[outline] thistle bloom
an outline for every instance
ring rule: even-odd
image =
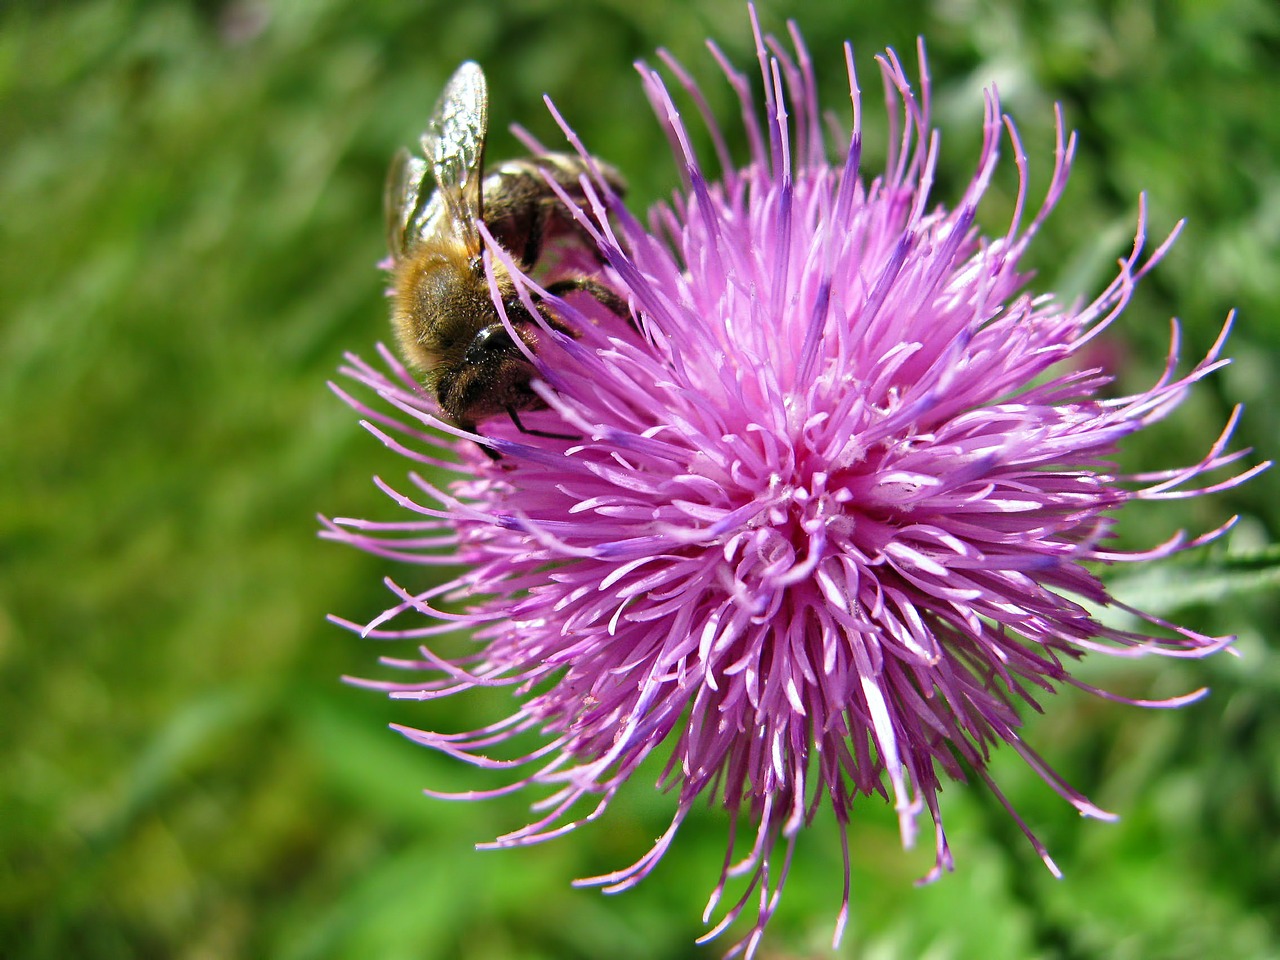
[[[421,643],[419,658],[384,662],[416,675],[405,683],[368,683],[403,699],[431,699],[508,684],[516,704],[510,717],[469,734],[402,729],[409,738],[482,767],[511,768],[501,745],[530,731],[543,737],[523,778],[497,792],[546,787],[540,819],[489,844],[500,848],[546,840],[597,818],[651,752],[669,757],[663,781],[678,795],[670,827],[632,867],[578,882],[625,890],[651,872],[700,796],[720,802],[731,817],[725,865],[704,917],[709,923],[732,876],[746,889],[706,937],[712,938],[753,905],[755,922],[737,948],[751,956],[774,909],[801,829],[826,803],[845,832],[856,798],[877,793],[893,802],[907,846],[927,812],[937,849],[930,880],[953,867],[937,798],[944,777],[963,778],[962,760],[1005,802],[985,770],[991,748],[1005,742],[1082,814],[1107,818],[1021,740],[1019,715],[1064,683],[1121,701],[1074,678],[1068,668],[1085,653],[1198,657],[1223,648],[1232,638],[1205,636],[1117,603],[1089,564],[1149,561],[1209,540],[1222,530],[1128,555],[1104,547],[1114,511],[1131,501],[1192,497],[1241,482],[1254,470],[1211,484],[1201,477],[1241,458],[1225,448],[1236,415],[1198,463],[1157,473],[1121,474],[1110,464],[1120,440],[1167,415],[1195,383],[1218,368],[1225,330],[1206,358],[1179,377],[1175,326],[1165,374],[1143,393],[1100,399],[1109,375],[1071,363],[1119,314],[1172,237],[1144,258],[1144,218],[1115,278],[1091,303],[1069,304],[1029,291],[1018,261],[1064,188],[1074,144],[1059,121],[1053,176],[1039,212],[1026,215],[1026,157],[993,89],[985,95],[984,141],[974,178],[951,210],[929,200],[938,154],[923,58],[916,91],[892,50],[878,59],[892,119],[887,169],[871,180],[861,173],[860,99],[850,47],[845,47],[854,121],[832,161],[825,146],[810,59],[793,29],[793,50],[756,32],[766,120],[759,121],[747,79],[711,48],[741,101],[750,161],[736,168],[696,86],[673,60],[662,58],[710,130],[720,178],[706,172],[660,73],[641,65],[642,80],[683,171],[683,189],[641,223],[597,176],[579,217],[606,262],[599,276],[631,304],[630,324],[583,295],[552,297],[492,242],[486,255],[515,274],[530,308],[543,299],[577,336],[544,326],[533,362],[546,409],[521,415],[529,434],[498,418],[471,434],[441,420],[435,403],[385,350],[384,370],[352,357],[345,373],[394,408],[384,412],[340,391],[374,434],[415,462],[455,473],[451,481],[411,473],[411,494],[378,482],[410,516],[393,522],[329,521],[326,534],[391,559],[468,568],[460,576],[421,592],[389,582],[395,604],[361,632]],[[1015,211],[1003,236],[982,237],[974,219],[1006,136],[1020,177]],[[1147,626],[1136,633],[1101,624],[1087,607],[1122,606]],[[435,638],[468,630],[468,654],[446,657]],[[847,842],[838,938],[850,896]],[[1010,812],[1052,870],[1050,857],[1011,807]],[[1176,707],[1200,692],[1172,700],[1124,702]]]

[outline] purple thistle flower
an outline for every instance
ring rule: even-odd
[[[1054,173],[1045,200],[1025,224],[1026,160],[1015,129],[988,90],[979,168],[954,209],[932,206],[929,196],[938,156],[923,55],[917,92],[892,50],[878,59],[893,121],[886,172],[868,181],[860,173],[860,95],[846,44],[854,123],[833,163],[824,144],[810,60],[793,28],[793,54],[755,28],[767,120],[759,122],[747,79],[711,48],[740,99],[751,158],[736,168],[695,84],[666,54],[662,58],[703,116],[718,154],[719,180],[706,173],[661,75],[641,64],[642,80],[684,172],[684,189],[641,224],[597,176],[580,220],[607,261],[599,277],[631,303],[632,327],[583,294],[549,295],[490,237],[487,256],[513,274],[530,311],[543,299],[577,336],[543,325],[533,362],[547,409],[521,414],[534,436],[497,417],[472,434],[442,420],[435,402],[385,349],[386,372],[353,356],[343,372],[392,406],[387,413],[339,391],[377,437],[415,462],[455,473],[446,487],[415,473],[408,495],[376,481],[411,516],[394,522],[326,521],[326,536],[413,564],[468,565],[465,574],[421,592],[389,582],[396,603],[360,632],[422,643],[419,658],[383,662],[418,675],[404,683],[361,682],[404,699],[437,699],[481,687],[511,686],[517,702],[510,717],[469,734],[400,728],[411,739],[482,767],[511,768],[491,752],[530,730],[544,737],[523,779],[487,795],[545,786],[541,818],[485,846],[534,844],[598,818],[641,763],[656,749],[670,755],[663,780],[679,795],[669,830],[630,868],[578,882],[616,891],[635,885],[655,867],[699,796],[719,800],[732,818],[724,867],[703,919],[709,922],[732,876],[746,886],[705,940],[755,905],[755,924],[735,950],[751,957],[776,906],[801,828],[828,803],[844,835],[856,797],[878,793],[893,802],[908,847],[927,811],[937,850],[929,881],[953,867],[937,798],[944,777],[964,779],[960,758],[1009,806],[985,770],[991,748],[1005,742],[1083,815],[1109,817],[1061,779],[1020,737],[1020,712],[1063,683],[1140,706],[1181,706],[1205,691],[1161,702],[1131,700],[1084,685],[1068,668],[1086,653],[1204,657],[1233,639],[1202,635],[1116,602],[1088,564],[1149,561],[1210,541],[1227,527],[1130,555],[1105,548],[1113,512],[1130,501],[1192,497],[1241,483],[1262,466],[1212,484],[1200,478],[1246,454],[1225,452],[1238,411],[1199,463],[1155,473],[1119,474],[1111,462],[1120,440],[1170,413],[1194,384],[1218,368],[1229,321],[1206,358],[1179,377],[1176,323],[1165,373],[1149,390],[1116,399],[1097,398],[1112,377],[1071,363],[1120,313],[1173,236],[1143,259],[1145,216],[1114,280],[1089,304],[1068,304],[1028,291],[1017,262],[1064,189],[1074,145],[1058,116]],[[974,223],[1007,135],[1021,183],[1009,230],[987,239]],[[1145,633],[1100,624],[1084,604],[1118,606],[1150,625]],[[434,638],[469,630],[472,652],[453,658],[435,650]],[[1051,870],[1057,867],[1012,807],[1009,811]],[[848,842],[837,940],[848,916]]]

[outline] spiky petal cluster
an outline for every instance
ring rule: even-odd
[[[887,170],[869,181],[860,174],[859,92],[846,46],[854,127],[834,165],[825,151],[810,61],[796,33],[792,53],[756,32],[766,121],[759,123],[747,81],[712,47],[741,101],[751,162],[736,169],[695,85],[664,57],[708,125],[719,155],[720,179],[706,174],[661,75],[642,66],[643,84],[684,168],[684,188],[643,227],[598,180],[582,218],[608,263],[601,276],[632,304],[631,325],[578,294],[568,303],[522,279],[526,297],[546,299],[579,336],[544,329],[536,357],[548,410],[524,415],[525,425],[569,439],[523,434],[495,419],[474,436],[441,421],[434,403],[388,354],[388,374],[353,357],[345,373],[390,402],[392,415],[347,396],[375,434],[413,460],[460,474],[447,483],[412,474],[413,493],[387,492],[413,516],[390,523],[336,520],[327,535],[411,564],[468,565],[465,574],[421,592],[391,584],[397,602],[363,632],[422,643],[418,659],[386,662],[421,676],[378,686],[406,700],[510,684],[517,704],[508,719],[468,734],[403,730],[412,739],[481,766],[510,766],[491,752],[529,730],[545,738],[528,775],[506,789],[548,787],[542,818],[495,841],[494,847],[534,843],[595,819],[653,750],[670,756],[665,779],[679,794],[670,828],[634,866],[583,882],[623,890],[650,873],[699,796],[719,799],[733,820],[723,875],[706,911],[710,918],[731,876],[747,889],[708,936],[714,936],[754,902],[756,921],[740,945],[750,957],[775,906],[800,829],[826,803],[844,829],[857,796],[881,793],[892,801],[909,845],[926,810],[935,830],[937,874],[952,867],[937,797],[943,778],[964,776],[958,757],[985,779],[989,749],[1006,742],[1082,814],[1104,815],[1057,776],[1019,737],[1019,713],[1072,677],[1067,668],[1085,652],[1202,656],[1228,643],[1144,616],[1148,633],[1123,632],[1099,624],[1084,605],[1114,603],[1088,563],[1151,560],[1205,540],[1168,542],[1138,556],[1103,549],[1111,513],[1128,502],[1198,495],[1244,479],[1188,489],[1241,454],[1224,453],[1229,426],[1199,463],[1161,473],[1120,476],[1109,463],[1119,441],[1170,412],[1193,384],[1220,366],[1219,344],[1186,375],[1175,375],[1176,329],[1166,374],[1146,392],[1099,400],[1109,376],[1071,362],[1120,312],[1169,241],[1143,260],[1143,227],[1112,283],[1090,304],[1068,305],[1026,292],[1017,261],[1063,189],[1073,148],[1059,121],[1054,171],[1045,202],[1024,226],[1025,155],[992,90],[987,94],[982,153],[973,180],[952,210],[930,205],[938,147],[922,58],[918,93],[892,51],[878,60],[894,120]],[[1008,231],[983,238],[974,217],[1007,134],[1022,185]],[[451,658],[435,649],[435,637],[471,630],[472,652]],[[840,935],[849,902],[847,851]],[[489,251],[518,274],[504,250]]]

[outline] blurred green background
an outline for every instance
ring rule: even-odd
[[[500,783],[402,741],[386,723],[466,728],[503,713],[483,697],[426,708],[340,685],[340,674],[370,675],[381,648],[324,622],[328,611],[363,620],[386,604],[381,577],[414,573],[315,538],[315,513],[389,518],[395,511],[369,481],[405,473],[324,387],[343,354],[386,338],[380,189],[387,157],[418,133],[445,78],[462,58],[480,59],[491,77],[494,158],[516,151],[504,124],[517,119],[550,143],[561,142],[539,98],[549,92],[589,146],[627,171],[639,209],[678,183],[630,63],[666,45],[699,77],[730,130],[737,115],[701,42],[712,35],[743,68],[751,68],[750,30],[742,3],[262,1],[179,4],[102,1],[0,6],[0,940],[7,958],[521,958],[676,958],[720,955],[691,944],[721,856],[725,818],[700,812],[649,883],[619,898],[569,887],[570,879],[627,865],[664,829],[670,800],[638,782],[604,824],[542,848],[478,854],[471,845],[527,822],[529,797],[451,805],[418,793]],[[842,958],[1280,958],[1280,661],[1275,657],[1276,579],[1259,553],[1280,528],[1280,470],[1246,486],[1199,502],[1139,506],[1120,527],[1126,546],[1152,544],[1183,524],[1199,532],[1241,513],[1230,540],[1188,561],[1115,583],[1117,593],[1206,630],[1240,634],[1240,659],[1086,664],[1086,678],[1134,696],[1168,696],[1210,683],[1212,697],[1180,712],[1141,711],[1066,692],[1029,726],[1028,739],[1120,823],[1084,822],[1010,755],[996,758],[996,775],[1067,874],[1055,882],[985,791],[956,784],[942,796],[958,872],[918,891],[931,851],[901,852],[891,811],[864,802],[853,827],[854,907]],[[855,41],[871,128],[882,97],[870,55],[891,43],[910,61],[916,34],[927,37],[943,149],[938,200],[955,201],[978,153],[982,85],[997,80],[1043,185],[1051,165],[1051,103],[1060,101],[1082,140],[1072,185],[1033,254],[1042,288],[1097,290],[1130,240],[1139,190],[1148,190],[1154,234],[1186,215],[1189,228],[1107,341],[1134,389],[1159,375],[1172,314],[1184,319],[1188,363],[1203,354],[1232,305],[1240,310],[1228,368],[1127,451],[1128,465],[1151,470],[1196,461],[1237,401],[1248,406],[1237,441],[1275,457],[1280,403],[1280,8],[1271,0],[916,1],[760,5],[765,28],[778,33],[796,15],[815,57],[826,104],[845,115],[842,39]],[[839,843],[826,819],[807,835],[762,957],[825,958],[839,899]],[[1003,230],[1011,168],[985,211],[992,230]],[[884,156],[872,132],[869,169]]]

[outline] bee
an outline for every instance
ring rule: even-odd
[[[459,427],[474,432],[479,422],[504,413],[524,433],[559,437],[524,428],[518,413],[547,406],[530,386],[536,369],[504,324],[492,297],[482,257],[483,244],[480,223],[525,272],[538,266],[548,245],[576,244],[602,261],[589,237],[547,182],[550,177],[575,203],[587,201],[579,179],[589,171],[586,160],[574,154],[547,153],[504,162],[485,172],[484,157],[488,118],[487,84],[480,66],[468,60],[458,68],[447,83],[421,137],[422,159],[400,149],[390,165],[384,199],[388,246],[392,260],[392,321],[404,357],[420,373],[443,413]],[[531,354],[545,326],[570,336],[576,333],[547,307],[536,303],[537,318],[521,301],[509,271],[494,257],[490,267],[511,329]],[[554,296],[584,290],[617,315],[626,316],[626,306],[614,292],[590,276],[579,273],[545,285]],[[600,161],[592,163],[616,194],[626,188],[618,172]],[[436,187],[431,191],[426,175],[429,169]]]

